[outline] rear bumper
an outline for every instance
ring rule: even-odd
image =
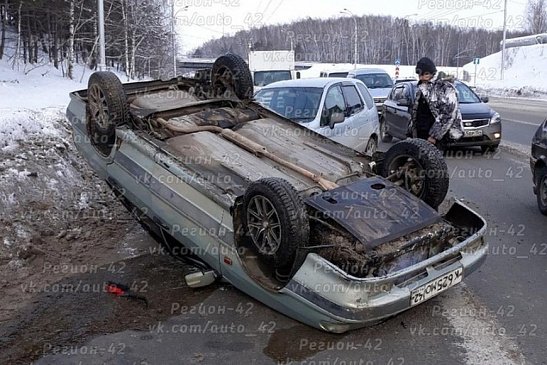
[[[330,262],[315,254],[309,254],[302,266],[282,292],[308,304],[308,323],[318,320],[312,325],[330,332],[342,332],[376,323],[411,308],[411,294],[413,290],[457,269],[462,269],[464,279],[486,260],[488,246],[483,237],[487,223],[475,213],[460,203],[455,203],[462,205],[469,213],[477,216],[483,223],[482,227],[474,234],[455,246],[428,259],[394,273],[382,277],[368,278],[358,278],[348,275]]]

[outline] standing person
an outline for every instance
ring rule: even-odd
[[[416,66],[416,72],[419,76],[418,84],[415,101],[413,106],[409,134],[414,138],[419,138],[427,140],[441,149],[443,149],[449,140],[457,140],[463,136],[463,132],[461,124],[461,115],[458,102],[456,89],[452,82],[440,77],[433,79],[437,71],[436,67],[433,61],[426,57],[422,57],[418,62]]]

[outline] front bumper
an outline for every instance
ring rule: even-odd
[[[483,238],[487,223],[477,214],[460,203],[456,202],[483,222],[482,227],[464,241],[449,249],[421,262],[383,277],[359,278],[349,275],[328,261],[316,254],[309,254],[301,267],[288,284],[282,291],[300,301],[307,303],[309,313],[303,314],[307,323],[330,332],[339,333],[377,323],[412,307],[411,303],[411,291],[440,277],[449,272],[461,268],[464,278],[477,269],[486,259],[488,245]]]
[[[498,146],[501,141],[501,136],[502,132],[501,123],[495,123],[493,124],[489,124],[483,127],[471,128],[464,128],[464,132],[468,131],[471,132],[480,131],[481,135],[472,137],[466,136],[463,137],[457,141],[448,144],[453,147],[461,147],[484,146]]]

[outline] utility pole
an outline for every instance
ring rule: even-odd
[[[104,0],[98,0],[98,21],[99,43],[99,49],[100,57],[98,67],[100,71],[106,71],[106,59],[105,42],[104,7]]]
[[[503,31],[503,35],[501,59],[501,66],[500,79],[503,80],[504,78],[505,57],[505,49],[507,25],[507,0],[505,0],[504,3],[504,14]]]
[[[354,20],[354,36],[355,40],[354,47],[354,69],[356,69],[358,61],[358,44],[357,46],[358,38],[358,30],[356,16],[351,11],[346,8],[345,8],[339,13],[347,14],[351,15],[353,20]]]
[[[172,42],[173,62],[173,77],[176,77],[177,73],[177,48],[176,44],[175,23],[175,0],[172,0],[172,19],[171,24]]]

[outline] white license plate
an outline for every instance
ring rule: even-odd
[[[411,292],[410,305],[413,306],[423,302],[440,293],[461,282],[463,277],[463,268],[458,268],[428,283],[417,288]]]
[[[464,132],[464,136],[467,137],[478,137],[483,135],[483,131],[481,130],[465,130]]]

